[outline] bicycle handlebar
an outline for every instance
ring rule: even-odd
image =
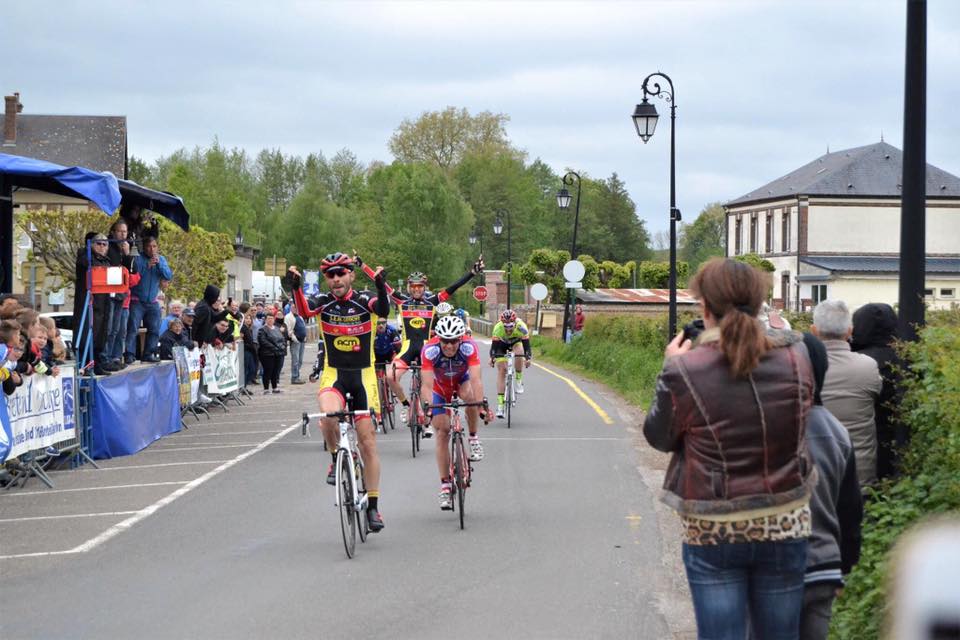
[[[327,418],[332,418],[343,419],[349,416],[357,417],[362,416],[370,416],[372,412],[368,409],[363,410],[356,410],[348,411],[344,410],[336,412],[327,412],[304,414],[306,418],[316,418],[320,419]]]
[[[486,399],[474,402],[464,402],[457,399],[454,402],[438,404],[427,405],[427,409],[442,409],[451,408],[474,407],[474,406],[485,407],[489,405]]]

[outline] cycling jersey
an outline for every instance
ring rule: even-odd
[[[470,380],[469,370],[470,366],[480,366],[479,348],[472,339],[463,339],[454,357],[448,357],[444,355],[438,338],[434,338],[425,344],[421,353],[421,361],[422,371],[429,371],[434,373],[433,394],[433,404],[437,404],[450,401],[459,390],[461,385]],[[442,409],[434,409],[432,415],[442,414]]]
[[[391,325],[388,324],[383,333],[375,333],[374,349],[375,357],[375,363],[379,365],[389,363],[396,354],[400,352],[402,341],[398,330]]]
[[[530,336],[527,325],[518,318],[511,332],[507,333],[502,321],[497,323],[494,327],[492,333],[491,351],[490,352],[491,358],[502,357],[515,346],[518,342],[522,342],[525,356],[529,358],[532,354],[529,340]]]
[[[408,365],[419,357],[424,344],[431,336],[436,320],[435,309],[437,305],[446,300],[473,277],[473,272],[469,271],[457,281],[438,293],[425,292],[421,298],[417,299],[408,294],[396,291],[392,292],[392,298],[399,308],[403,337],[402,352],[399,358]]]

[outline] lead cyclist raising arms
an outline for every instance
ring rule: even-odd
[[[285,279],[293,294],[299,312],[305,318],[320,315],[320,326],[325,346],[325,365],[320,380],[318,399],[321,412],[330,413],[344,410],[347,406],[346,395],[351,395],[349,410],[379,410],[379,404],[374,367],[374,323],[377,316],[386,317],[391,310],[383,270],[378,270],[374,279],[377,291],[376,296],[370,291],[355,291],[352,287],[359,259],[338,252],[327,255],[321,263],[321,271],[330,290],[308,302],[302,291],[302,277],[296,266],[291,266]],[[356,423],[359,444],[364,461],[364,483],[368,490],[367,519],[371,533],[383,530],[384,524],[378,509],[380,466],[373,425],[369,416],[357,416]],[[339,434],[336,418],[324,418],[320,425],[328,449],[335,459]],[[331,463],[326,482],[334,485],[334,467]]]

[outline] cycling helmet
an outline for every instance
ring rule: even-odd
[[[515,312],[511,309],[507,309],[501,313],[500,320],[505,324],[514,324],[517,320],[517,316]]]
[[[349,256],[340,252],[336,252],[328,255],[321,261],[321,271],[325,273],[332,268],[343,268],[352,271],[354,270],[354,260]]]
[[[436,335],[442,339],[452,340],[463,337],[466,332],[466,327],[461,319],[453,315],[449,315],[441,318],[437,323],[435,330]]]
[[[453,312],[453,308],[451,304],[447,302],[442,302],[436,306],[436,313],[438,317],[441,317],[449,315]]]
[[[427,282],[427,277],[423,272],[415,271],[408,276],[407,281],[408,284],[421,284],[426,286]]]
[[[465,320],[469,317],[469,313],[464,310],[466,309],[460,308],[459,308],[454,311],[455,315],[462,320],[467,321]]]

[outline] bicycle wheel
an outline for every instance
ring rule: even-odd
[[[396,398],[389,386],[385,381],[385,385],[387,389],[387,409],[389,416],[389,422],[391,430],[395,430],[395,426],[396,418],[395,420]]]
[[[466,482],[465,477],[465,465],[466,463],[463,446],[462,435],[458,433],[453,433],[451,439],[451,445],[453,458],[454,474],[453,480],[455,488],[459,513],[459,518],[460,528],[464,529],[464,521],[465,513],[464,509]]]
[[[512,408],[514,400],[514,384],[513,375],[508,375],[506,380],[505,399],[507,418],[507,424],[508,430],[512,425]]]
[[[345,550],[348,558],[352,558],[355,552],[357,520],[355,514],[353,499],[354,489],[354,476],[349,453],[342,448],[338,453],[336,467],[336,485],[338,493],[338,500],[342,533]]]
[[[363,468],[359,461],[355,461],[353,466],[354,470],[355,485],[357,488],[357,495],[360,500],[361,507],[366,504],[366,500],[363,499],[366,492],[366,488],[363,478]],[[365,543],[369,530],[369,526],[366,515],[365,509],[362,508],[359,510],[355,509],[355,513],[361,542]]]
[[[395,425],[394,406],[392,393],[385,378],[381,378],[380,382],[381,386],[381,412],[383,415],[382,420],[384,424],[384,433],[386,433],[386,425],[389,424],[390,430],[395,430]]]
[[[413,457],[415,458],[419,449],[420,428],[418,416],[419,398],[419,394],[413,391],[410,397],[410,405],[408,409],[408,418],[407,423],[410,430],[411,437],[412,453]]]

